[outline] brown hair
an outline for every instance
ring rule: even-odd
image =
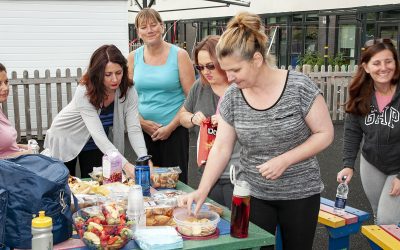
[[[122,67],[123,71],[123,75],[119,87],[121,93],[119,98],[123,98],[125,97],[129,87],[132,86],[132,82],[129,81],[128,76],[127,60],[126,59],[118,48],[114,45],[104,45],[99,48],[92,54],[88,68],[86,72],[82,77],[80,83],[86,86],[87,90],[87,95],[91,104],[93,104],[96,108],[100,108],[106,96],[106,90],[104,84],[104,73],[107,63],[110,62],[118,64]]]
[[[0,72],[4,72],[3,71],[7,72],[5,66],[4,65],[0,63]]]
[[[241,12],[233,17],[227,24],[227,28],[221,37],[216,47],[216,51],[218,59],[231,55],[237,51],[244,60],[252,60],[254,53],[259,52],[264,58],[264,62],[270,62],[270,57],[266,55],[268,38],[264,31],[265,29],[260,17],[258,15],[247,12]]]
[[[226,80],[227,83],[228,81],[225,71],[222,70],[216,56],[216,46],[220,38],[220,36],[216,35],[210,35],[205,37],[202,41],[197,44],[193,52],[194,62],[196,64],[198,64],[198,55],[200,51],[204,51],[208,52],[212,61],[215,66],[217,71],[221,74],[225,76]],[[207,79],[204,76],[200,71],[199,74],[200,72],[201,81],[203,84],[208,83]]]
[[[359,62],[357,72],[351,82],[349,89],[349,99],[345,106],[345,112],[363,116],[366,116],[370,111],[371,107],[371,97],[374,92],[374,82],[369,73],[366,72],[363,65],[368,63],[374,55],[384,50],[389,50],[392,52],[393,56],[396,66],[394,74],[390,84],[394,85],[398,84],[400,76],[399,62],[398,55],[395,48],[392,43],[379,42],[381,43],[376,43],[371,46],[364,49],[361,54],[361,58]]]
[[[140,24],[144,23],[142,22],[147,22],[150,20],[156,21],[160,23],[163,23],[163,21],[160,15],[156,10],[149,8],[144,8],[140,11],[139,11],[135,18],[135,25],[136,29],[138,29]]]

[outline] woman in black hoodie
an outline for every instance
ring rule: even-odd
[[[366,42],[362,52],[358,70],[349,88],[349,99],[346,105],[346,116],[344,128],[343,169],[337,175],[337,181],[341,181],[343,176],[347,176],[346,182],[350,182],[353,175],[354,165],[362,139],[364,139],[360,159],[360,173],[363,187],[374,213],[376,224],[400,224],[400,114],[400,93],[399,82],[400,74],[398,53],[390,39],[374,39]]]

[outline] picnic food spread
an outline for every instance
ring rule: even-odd
[[[120,249],[135,237],[135,232],[141,232],[127,216],[126,212],[129,189],[130,185],[135,184],[131,178],[124,182],[115,182],[104,184],[101,169],[97,168],[91,175],[95,180],[83,180],[70,175],[68,182],[71,190],[78,200],[80,210],[75,209],[76,211],[73,216],[74,225],[78,234],[89,249]],[[165,188],[175,188],[178,181],[180,171],[179,167],[163,168],[156,167],[151,176],[151,196],[143,196],[146,219],[146,226],[150,228],[154,226],[172,226],[180,235],[201,237],[213,234],[216,230],[220,216],[211,210],[218,211],[222,214],[223,209],[214,204],[208,203],[205,207],[209,208],[209,212],[200,212],[197,217],[189,216],[186,209],[177,208],[178,203],[177,200],[179,196],[186,193],[175,189],[162,189]],[[154,188],[161,188],[159,191]]]

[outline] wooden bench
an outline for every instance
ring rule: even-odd
[[[369,220],[370,214],[366,212],[347,206],[346,206],[344,215],[337,215],[333,213],[334,205],[334,201],[329,200],[321,197],[320,205],[320,209],[318,218],[318,222],[324,225],[328,231],[329,237],[329,250],[349,249],[349,241],[350,235],[360,232],[361,225],[364,221]],[[276,250],[282,250],[282,243],[280,231],[278,226],[276,236]]]
[[[361,232],[367,237],[369,242],[372,249],[376,250],[381,249],[396,250],[400,249],[400,227],[395,225],[370,225],[366,226],[362,226]]]

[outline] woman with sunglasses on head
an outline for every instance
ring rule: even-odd
[[[189,139],[188,130],[180,125],[178,113],[194,81],[194,70],[188,53],[184,50],[163,40],[164,26],[160,15],[156,10],[148,8],[144,8],[136,15],[135,24],[138,36],[144,42],[143,46],[130,53],[128,57],[128,63],[130,78],[134,80],[134,85],[138,92],[139,98],[139,104],[140,122],[143,130],[147,148],[152,157],[152,161],[155,166],[166,167],[179,166],[182,171],[179,178],[182,182],[187,183],[187,177],[189,150]]]
[[[220,106],[220,116],[216,139],[210,152],[200,184],[197,190],[183,197],[180,201],[181,205],[186,204],[189,210],[193,202],[197,204],[194,212],[198,212],[208,193],[223,171],[230,158],[236,141],[240,142],[240,163],[235,178],[249,183],[252,197],[250,203],[250,220],[270,233],[275,234],[276,226],[281,226],[283,249],[312,249],[313,241],[317,223],[320,204],[320,197],[323,187],[316,155],[331,144],[333,137],[333,127],[327,107],[319,89],[307,76],[297,72],[278,69],[271,64],[267,55],[267,37],[260,16],[244,12],[236,15],[229,22],[216,47],[216,54],[221,67],[226,73],[229,81],[234,83],[226,90]]]
[[[33,153],[32,152],[26,144],[17,144],[16,140],[17,138],[17,132],[8,119],[3,113],[0,106],[0,139],[1,137],[0,144],[0,159],[16,157],[20,155]],[[9,84],[6,69],[4,65],[0,63],[0,104],[7,102],[9,91]]]
[[[126,58],[115,45],[103,45],[93,52],[87,69],[76,89],[74,96],[69,104],[61,110],[54,119],[50,127],[47,131],[44,143],[44,154],[57,158],[64,161],[69,170],[71,175],[75,175],[76,164],[78,159],[82,177],[87,178],[93,167],[101,167],[103,154],[113,151],[118,151],[122,158],[123,169],[128,176],[133,177],[134,173],[133,165],[127,161],[123,155],[125,147],[125,131],[133,148],[138,157],[148,155],[138,117],[138,100],[137,93],[128,78],[128,71]],[[108,136],[112,137],[111,141]]]
[[[194,128],[195,133],[197,138],[199,133],[199,128],[205,119],[209,117],[214,125],[218,125],[218,112],[217,107],[223,95],[230,84],[228,80],[225,72],[221,69],[216,56],[215,48],[220,37],[215,35],[211,35],[206,37],[195,47],[193,55],[196,68],[200,74],[200,78],[196,80],[191,89],[182,109],[180,116],[180,121],[183,126],[187,128]],[[239,151],[239,147],[237,144],[230,160],[230,161],[221,177],[214,186],[209,195],[211,199],[229,208],[231,207],[233,188],[229,176],[229,165],[238,165]]]
[[[375,224],[398,224],[400,220],[400,94],[399,82],[400,78],[399,58],[395,47],[390,39],[375,39],[366,42],[361,54],[358,70],[349,87],[349,99],[346,105],[346,115],[344,127],[343,168],[337,175],[337,179],[340,183],[343,176],[347,176],[346,183],[350,182],[354,172],[355,164],[361,141],[364,141],[361,151],[360,162],[360,173],[362,184],[375,216]]]

